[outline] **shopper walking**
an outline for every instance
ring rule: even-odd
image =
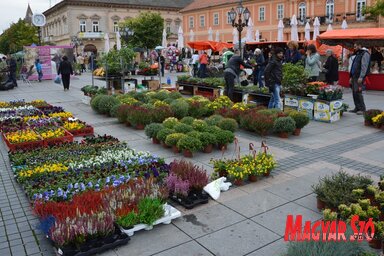
[[[240,65],[241,66],[245,68],[252,68],[252,66],[244,62],[242,58],[240,56],[240,52],[238,49],[235,53],[229,60],[224,71],[224,77],[226,85],[225,92],[226,90],[226,94],[233,102],[233,91],[235,82],[235,78],[237,81],[241,71]]]
[[[9,54],[8,54],[7,58],[9,74],[9,80],[12,81],[12,82],[15,87],[19,86],[17,84],[16,74],[17,66],[16,60]]]
[[[262,53],[261,49],[257,48],[256,49],[254,53],[255,64],[253,71],[253,82],[255,86],[258,84],[260,89],[261,88],[264,87],[263,80],[265,65],[265,59],[263,54]]]
[[[62,60],[59,65],[58,74],[59,75],[61,74],[62,81],[64,89],[64,91],[67,90],[69,90],[70,80],[70,75],[74,75],[73,74],[72,64],[68,61],[68,57],[63,55]]]
[[[268,108],[274,108],[281,109],[281,102],[280,104],[281,99],[280,94],[283,75],[282,67],[282,63],[284,56],[284,52],[282,48],[277,47],[274,51],[274,54],[265,69],[264,73],[265,81],[266,85],[271,93],[271,97],[268,106]]]
[[[370,54],[366,49],[362,47],[361,43],[355,43],[354,45],[355,53],[355,57],[352,64],[350,72],[350,82],[352,89],[353,97],[355,108],[349,112],[355,113],[361,115],[366,111],[366,107],[364,101],[363,94],[362,96],[364,78],[365,79],[369,72],[370,58]]]
[[[201,78],[205,78],[206,76],[208,61],[208,57],[206,52],[205,51],[200,55],[199,60],[200,65],[199,70],[199,77]]]
[[[317,81],[320,72],[321,64],[320,60],[320,56],[317,52],[315,45],[311,44],[307,46],[307,50],[306,54],[307,56],[305,62],[305,71],[306,69],[309,75],[309,81],[312,82]]]
[[[337,85],[337,82],[339,79],[338,71],[339,67],[337,58],[334,55],[332,50],[330,49],[329,48],[326,52],[327,57],[328,57],[324,65],[324,70],[323,70],[325,73],[326,82],[331,85]]]
[[[41,82],[42,80],[43,74],[42,70],[42,66],[39,59],[36,59],[35,63],[36,71],[38,75],[38,81]]]

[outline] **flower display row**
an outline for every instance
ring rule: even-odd
[[[329,176],[323,177],[317,184],[313,185],[313,190],[317,196],[317,208],[323,211],[324,220],[327,221],[338,220],[342,220],[350,223],[353,216],[358,216],[360,221],[366,222],[369,221],[374,225],[374,235],[369,241],[369,245],[374,248],[379,249],[382,247],[382,242],[384,239],[384,181],[383,176],[377,186],[373,185],[373,180],[369,177],[357,175],[351,175],[343,171],[342,171]]]
[[[60,107],[55,107],[50,105],[44,101],[39,100],[28,103],[22,102],[26,105],[13,107],[2,104],[5,107],[1,109],[2,113],[7,113],[0,120],[0,129],[3,133],[3,137],[8,147],[12,151],[23,149],[33,149],[39,147],[49,146],[73,141],[73,135],[78,136],[83,136],[93,134],[93,128],[89,126],[85,123],[73,118],[72,113],[66,112]]]
[[[380,129],[381,127],[383,130],[384,126],[384,111],[379,109],[368,109],[364,114],[365,125],[368,126],[373,126]]]
[[[245,179],[247,179],[252,182],[257,181],[258,177],[269,176],[271,172],[276,166],[276,162],[272,154],[267,151],[266,148],[258,152],[254,151],[252,144],[250,144],[251,152],[247,155],[241,157],[240,155],[235,159],[225,159],[211,160],[214,167],[215,176],[224,176],[229,178],[234,181],[235,185],[242,185]]]

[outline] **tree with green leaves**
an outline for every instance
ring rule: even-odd
[[[164,20],[159,13],[155,13],[149,12],[145,12],[136,17],[137,18],[128,19],[120,26],[127,27],[133,30],[134,34],[128,38],[130,44],[136,47],[144,48],[148,50],[148,49],[152,49],[161,44],[162,38],[162,33],[164,26]]]
[[[34,43],[38,43],[37,27],[31,25],[27,23],[24,20],[20,19],[17,23],[14,23],[0,35],[0,52],[4,54],[13,53],[23,50],[23,46],[28,46]]]
[[[366,8],[364,11],[365,14],[369,14],[375,17],[382,16],[384,16],[384,0],[377,0],[375,4],[371,6],[367,7]]]

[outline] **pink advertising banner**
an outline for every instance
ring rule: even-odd
[[[53,79],[56,77],[59,64],[63,56],[67,56],[70,62],[73,62],[74,58],[73,46],[25,46],[24,49],[25,54],[24,59],[24,68],[28,73],[28,80],[37,80],[38,78],[35,63],[38,58],[42,66],[43,78],[44,80],[48,80]]]

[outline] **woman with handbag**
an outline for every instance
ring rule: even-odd
[[[70,75],[74,75],[73,74],[72,64],[68,61],[68,57],[63,55],[62,60],[59,65],[58,74],[59,76],[61,73],[62,82],[64,87],[64,91],[67,90],[69,90],[70,80]]]

